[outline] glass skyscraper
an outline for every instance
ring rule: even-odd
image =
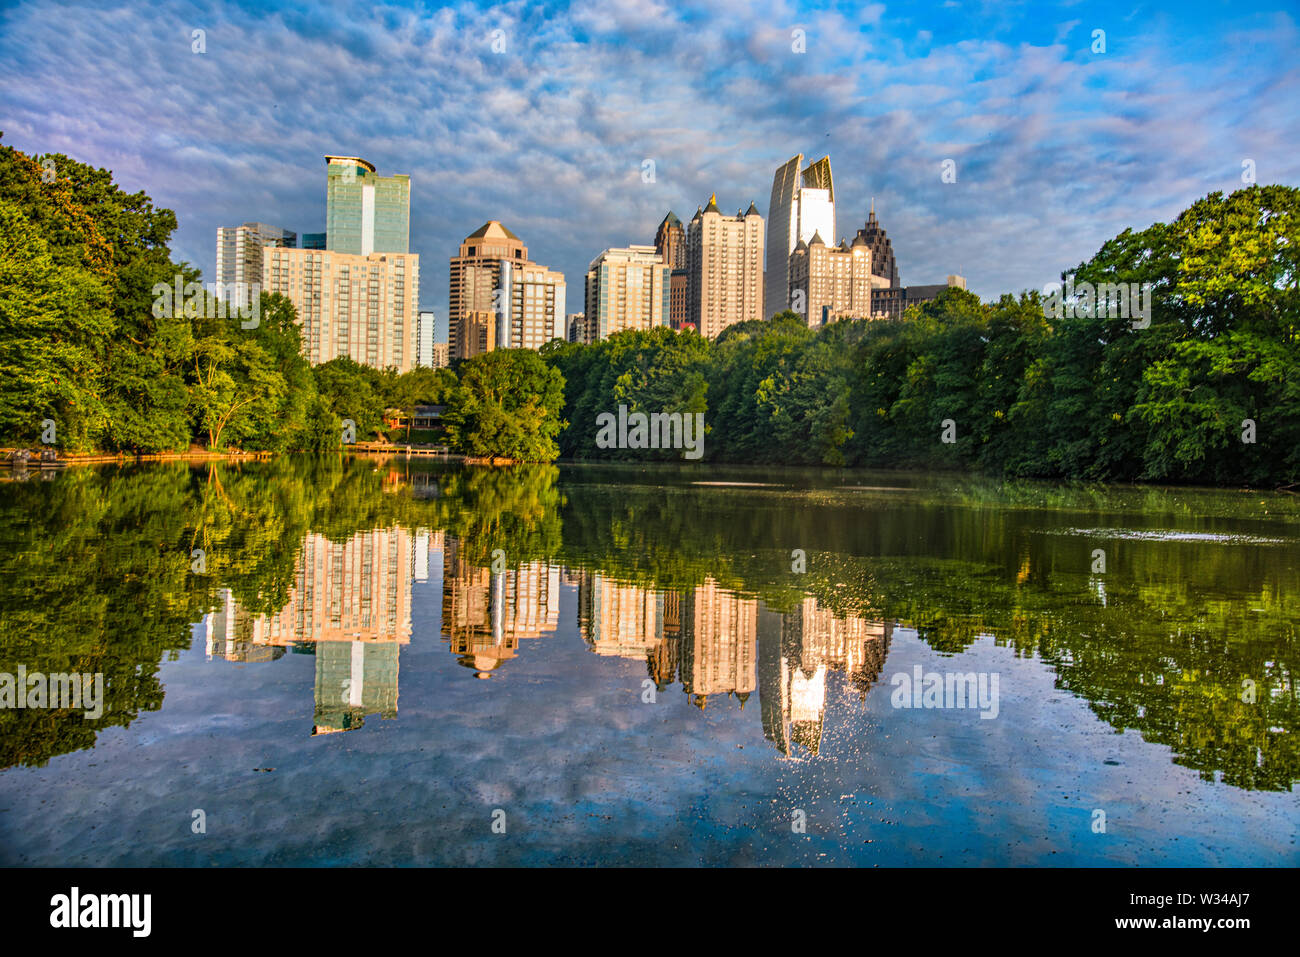
[[[824,157],[801,171],[804,155],[798,154],[778,168],[775,174],[769,207],[764,288],[764,319],[790,308],[789,259],[799,240],[810,243],[814,234],[820,233],[826,243],[834,244],[836,235],[833,186],[829,157]]]
[[[405,174],[382,177],[377,175],[374,165],[359,157],[327,156],[327,248],[332,251],[366,256],[372,253],[409,253],[409,221],[410,177]]]

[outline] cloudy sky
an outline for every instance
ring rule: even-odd
[[[228,3],[69,4],[43,1],[6,5],[0,14],[0,128],[7,143],[30,153],[59,152],[114,171],[118,181],[178,213],[172,253],[212,274],[216,227],[258,219],[303,233],[325,230],[325,153],[366,156],[382,174],[411,174],[412,250],[421,254],[421,304],[446,316],[448,259],[463,237],[489,219],[500,219],[527,243],[532,259],[566,272],[571,305],[579,304],[586,264],[604,248],[650,241],[669,208],[685,219],[715,191],[725,212],[755,204],[766,214],[774,168],[793,155],[832,156],[840,234],[852,236],[872,202],[894,243],[904,284],[936,282],[956,271],[983,297],[1044,285],[1122,229],[1168,219],[1206,192],[1240,188],[1244,160],[1253,160],[1258,182],[1300,185],[1300,13],[1294,3],[1126,2],[774,2],[621,0],[506,4]],[[957,182],[944,183],[940,172],[950,158]],[[194,30],[203,30],[206,52],[194,53]]]

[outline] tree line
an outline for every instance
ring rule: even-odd
[[[976,470],[1010,476],[1289,485],[1300,477],[1300,189],[1255,185],[1227,196],[1213,192],[1173,220],[1108,240],[1093,258],[1062,274],[1076,289],[1117,284],[1144,289],[1151,314],[1140,319],[1082,303],[1064,310],[1035,290],[989,303],[955,287],[897,319],[839,321],[813,330],[794,312],[729,327],[714,341],[665,329],[621,333],[594,345],[550,344],[542,353],[566,381],[559,454],[582,459],[681,458],[680,450],[602,449],[595,442],[597,415],[619,408],[706,413],[705,461]]]

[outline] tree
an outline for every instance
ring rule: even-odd
[[[560,454],[555,438],[567,424],[560,418],[564,402],[564,379],[560,372],[532,350],[511,349],[494,351],[465,361],[459,368],[459,381],[443,418],[452,448],[469,456],[503,458],[524,462],[550,462]]]

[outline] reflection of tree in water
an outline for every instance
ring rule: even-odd
[[[1101,719],[1170,749],[1176,761],[1242,788],[1288,789],[1300,774],[1295,678],[1300,567],[1284,504],[1270,500],[1268,517],[1246,501],[1187,493],[965,486],[917,493],[704,489],[641,471],[453,468],[320,457],[235,465],[74,469],[49,482],[5,483],[0,490],[0,671],[105,673],[106,711],[97,722],[66,712],[26,710],[0,711],[0,766],[45,763],[51,756],[93,746],[96,732],[162,706],[159,663],[189,645],[192,624],[216,606],[223,587],[249,612],[273,615],[287,604],[308,532],[341,544],[362,530],[396,527],[446,529],[465,567],[489,571],[497,548],[518,582],[520,569],[566,567],[579,584],[600,577],[656,595],[651,640],[633,650],[661,689],[678,682],[701,702],[759,691],[765,732],[785,753],[819,748],[819,687],[838,668],[862,694],[877,680],[890,635],[863,639],[858,658],[809,642],[809,609],[841,622],[895,620],[916,626],[932,648],[955,655],[988,632],[1022,656],[1038,655],[1056,671],[1058,686],[1087,700]],[[1146,540],[1124,530],[1195,528],[1200,542]],[[1270,546],[1212,538],[1244,529],[1285,540]],[[609,630],[584,634],[594,649],[633,648]],[[1109,573],[1089,579],[1092,548],[1108,548]],[[789,571],[792,547],[807,550],[807,573]],[[206,575],[190,571],[194,547],[206,555]],[[1243,700],[1245,680],[1256,682],[1255,701]],[[749,634],[757,654],[744,657]]]

